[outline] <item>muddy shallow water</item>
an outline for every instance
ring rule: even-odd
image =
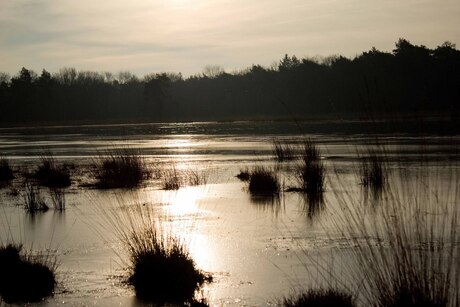
[[[58,274],[59,286],[55,295],[39,305],[115,306],[144,305],[134,297],[134,291],[122,282],[126,266],[126,254],[106,217],[110,210],[116,210],[123,204],[143,203],[163,219],[163,226],[186,242],[192,256],[199,268],[213,275],[214,281],[203,286],[198,295],[206,298],[210,305],[276,305],[283,297],[295,291],[324,281],[324,272],[316,269],[319,263],[327,264],[329,273],[346,278],[346,272],[353,263],[347,250],[351,249],[338,228],[336,233],[330,231],[334,225],[334,197],[343,192],[360,200],[364,195],[358,176],[358,154],[375,145],[375,137],[353,131],[344,133],[344,123],[334,130],[334,123],[317,127],[280,123],[215,123],[159,124],[7,129],[0,129],[0,152],[9,159],[18,176],[14,181],[0,190],[1,215],[0,231],[2,243],[12,239],[38,251],[46,251],[57,257],[59,263]],[[326,208],[313,213],[303,197],[297,193],[284,193],[275,201],[251,197],[245,184],[235,177],[242,168],[262,165],[277,168],[284,188],[295,184],[292,170],[297,162],[276,163],[272,153],[272,139],[277,138],[294,145],[301,143],[305,136],[318,143],[328,174],[326,185]],[[204,185],[183,187],[176,191],[162,191],[160,179],[152,178],[136,191],[117,190],[97,190],[88,185],[94,181],[91,165],[106,149],[120,147],[138,148],[151,168],[166,169],[174,165],[180,171],[192,170],[206,176],[208,182]],[[422,137],[411,134],[379,134],[378,142],[385,145],[385,153],[390,169],[406,174],[409,181],[419,168],[432,169],[439,185],[450,184],[452,171],[458,172],[458,147],[460,137],[431,135]],[[71,164],[72,184],[66,191],[67,208],[64,212],[52,211],[33,215],[27,214],[23,207],[23,173],[35,169],[45,151],[51,151],[59,163]],[[47,189],[42,191],[47,198]]]

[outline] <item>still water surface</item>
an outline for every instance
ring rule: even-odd
[[[389,168],[408,173],[415,172],[423,159],[423,167],[435,170],[438,180],[450,183],[452,169],[458,171],[458,165],[460,136],[419,135],[408,133],[382,133],[376,137],[367,133],[370,124],[355,122],[283,123],[279,122],[240,122],[236,123],[201,123],[92,126],[0,129],[0,153],[8,157],[17,172],[27,172],[37,167],[41,155],[47,151],[52,152],[58,161],[72,165],[72,186],[67,189],[67,209],[61,213],[51,210],[45,213],[33,215],[27,214],[21,205],[23,178],[19,175],[11,185],[3,187],[0,191],[1,215],[0,231],[2,243],[12,239],[36,250],[51,252],[59,261],[58,275],[60,286],[55,296],[46,300],[42,305],[58,305],[139,306],[144,304],[135,299],[133,290],[121,283],[124,273],[126,256],[105,215],[122,204],[144,203],[163,219],[163,226],[185,241],[199,269],[212,273],[215,281],[204,286],[199,295],[205,297],[210,305],[276,305],[283,297],[303,288],[323,282],[323,274],[316,269],[318,262],[325,263],[336,276],[344,275],[352,264],[346,251],[350,248],[337,228],[337,233],[325,230],[336,223],[330,209],[335,206],[333,201],[326,201],[331,194],[349,193],[359,200],[364,196],[357,173],[359,167],[358,156],[378,144],[384,145]],[[306,137],[315,141],[319,146],[328,173],[325,199],[328,208],[312,214],[303,196],[296,193],[284,193],[277,202],[250,197],[245,184],[235,177],[241,169],[262,165],[279,169],[284,188],[295,184],[293,169],[297,162],[277,163],[273,157],[272,141],[276,138],[293,145],[301,144]],[[206,175],[208,184],[192,187],[184,187],[176,191],[161,190],[161,179],[151,179],[137,191],[115,190],[96,190],[87,185],[94,180],[91,167],[98,155],[103,155],[109,149],[117,147],[139,149],[150,166],[159,169],[167,169],[174,165],[179,170],[192,170]],[[16,196],[9,193],[16,188],[20,193]]]

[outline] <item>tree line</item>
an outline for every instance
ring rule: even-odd
[[[129,72],[121,72],[117,74],[88,71],[78,71],[73,68],[64,68],[53,74],[45,70],[39,74],[23,67],[16,76],[10,77],[4,73],[0,73],[0,119],[2,123],[89,121],[122,121],[131,120],[154,121],[225,120],[327,117],[347,114],[358,116],[366,113],[407,115],[422,114],[441,114],[459,117],[460,85],[460,52],[453,43],[447,42],[433,49],[411,44],[407,39],[398,39],[392,52],[383,52],[374,48],[355,57],[332,56],[325,58],[302,58],[286,55],[275,65],[270,68],[256,65],[235,73],[227,73],[218,66],[208,66],[199,74],[184,79],[180,73],[153,73],[140,78]]]

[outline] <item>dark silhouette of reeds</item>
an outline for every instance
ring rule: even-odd
[[[249,181],[250,177],[250,172],[248,168],[243,168],[245,169],[241,169],[239,174],[236,175],[236,177],[240,180],[246,182],[244,181]]]
[[[71,185],[70,172],[66,167],[62,165],[58,165],[56,160],[51,152],[45,152],[40,158],[41,163],[36,171],[35,170],[34,176],[38,181],[41,185],[53,188],[63,187],[67,187]]]
[[[175,165],[172,165],[174,166],[170,169],[163,171],[161,176],[162,180],[162,188],[165,190],[178,190],[182,185],[182,178],[181,178],[179,173],[177,170]]]
[[[325,168],[320,158],[320,152],[316,145],[311,141],[306,141],[303,146],[301,163],[296,166],[296,178],[298,183],[298,187],[290,190],[296,190],[304,192],[307,194],[308,199],[316,201],[321,201],[324,190],[325,180]]]
[[[53,294],[56,283],[55,273],[56,263],[50,260],[50,256],[42,255],[22,254],[22,245],[9,244],[5,246],[0,246],[0,295],[3,301],[7,303],[20,303],[39,302],[44,298]]]
[[[45,201],[43,199],[38,188],[28,183],[26,183],[24,191],[24,207],[28,213],[34,214],[35,213],[47,211],[49,208]]]
[[[285,298],[283,301],[283,305],[287,307],[342,307],[351,307],[356,306],[352,295],[346,292],[331,288],[329,289],[311,289],[292,298]]]
[[[361,158],[361,183],[365,188],[369,188],[375,190],[380,190],[384,187],[386,178],[386,170],[383,159],[377,153],[373,151],[369,151],[368,155]]]
[[[126,243],[129,248],[129,252],[131,260],[131,273],[128,280],[130,284],[134,286],[137,297],[144,300],[153,301],[162,303],[167,302],[180,303],[193,301],[195,291],[206,281],[211,278],[197,269],[195,264],[184,245],[178,240],[169,236],[161,236],[154,228],[149,228],[145,230],[133,232]]]
[[[6,157],[0,156],[0,182],[6,182],[11,180],[14,179],[13,171],[9,163],[9,161]]]
[[[278,178],[276,172],[268,168],[261,166],[256,166],[251,172],[250,176],[248,189],[251,194],[259,194],[270,195],[279,194],[280,190],[280,186]]]
[[[275,139],[272,143],[273,148],[273,152],[277,161],[280,162],[288,161],[292,160],[296,158],[296,152],[295,148],[291,145],[285,142],[280,141]]]
[[[138,151],[130,148],[123,148],[121,149],[114,149],[109,151],[103,157],[101,154],[95,163],[97,181],[96,186],[101,189],[118,188],[136,188],[145,180],[151,177],[151,172],[148,168],[142,155],[140,155]]]
[[[49,191],[50,196],[54,209],[60,211],[64,211],[66,207],[66,203],[65,190],[61,188],[50,188]]]

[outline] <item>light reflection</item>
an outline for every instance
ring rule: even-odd
[[[175,191],[169,191],[164,193],[163,203],[170,204],[165,207],[166,213],[176,216],[181,215],[187,215],[196,214],[200,211],[198,207],[197,203],[204,198],[204,189],[201,187],[185,187]]]

